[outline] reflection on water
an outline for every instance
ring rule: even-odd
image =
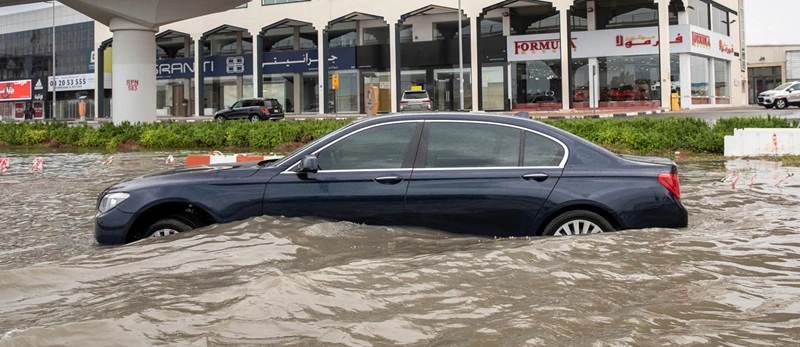
[[[101,165],[107,155],[88,153],[56,153],[44,155],[45,174],[25,173],[34,155],[14,152],[11,172],[1,176],[0,255],[0,345],[212,345],[340,345],[355,346],[410,345],[509,346],[800,345],[800,226],[797,204],[800,199],[800,177],[796,176],[775,187],[778,180],[797,169],[776,167],[769,163],[739,161],[686,165],[681,168],[684,202],[690,210],[690,227],[683,230],[646,230],[580,237],[494,240],[453,235],[417,229],[378,227],[315,220],[261,217],[161,239],[151,239],[123,247],[98,247],[92,239],[92,217],[97,193],[115,181],[164,168],[165,153],[116,154],[112,165]],[[732,178],[722,179],[737,172],[740,178],[734,189]]]

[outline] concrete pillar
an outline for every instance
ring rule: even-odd
[[[570,65],[569,53],[571,49],[571,39],[568,28],[568,15],[569,5],[564,5],[559,9],[560,25],[560,41],[562,90],[562,109],[566,110],[570,109],[570,79],[571,81],[570,70],[571,72]]]
[[[236,90],[237,100],[243,98],[243,75],[237,75],[236,78],[237,92]],[[243,51],[242,32],[238,30],[236,37],[236,51],[237,55],[242,55]]]
[[[262,67],[263,53],[263,36],[260,34],[254,36],[253,55],[253,76],[254,80],[253,86],[254,90],[253,95],[256,97],[264,97],[263,92],[263,71]]]
[[[680,82],[681,108],[683,109],[692,108],[691,81],[692,83],[691,60],[691,55],[687,53],[685,54],[681,54],[679,58],[680,60]]]
[[[113,123],[118,124],[126,121],[133,123],[147,123],[156,121],[156,76],[153,72],[153,67],[156,63],[156,55],[149,52],[156,52],[155,33],[159,31],[157,27],[145,27],[127,20],[119,18],[115,18],[110,21],[109,27],[114,39],[114,47],[112,55],[114,76],[112,84],[114,92],[113,102]]]
[[[659,36],[660,41],[659,48],[661,91],[661,108],[669,107],[671,104],[671,87],[670,42],[671,38],[670,34],[669,15],[669,0],[661,0],[658,2]]]
[[[183,84],[184,94],[184,99],[191,99],[190,94],[192,93],[191,82],[192,82],[191,78],[185,79]],[[191,37],[184,37],[184,58],[190,58],[192,54],[191,53]],[[191,108],[193,104],[187,104],[187,108],[186,112],[183,116],[189,116],[193,114]]]
[[[401,90],[400,91],[401,86],[400,83],[401,79],[399,54],[400,50],[399,33],[397,29],[397,22],[389,20],[389,27],[390,49],[390,72],[392,77],[391,80],[391,112],[395,113],[398,112],[398,108]]]
[[[479,46],[478,42],[480,34],[479,27],[480,29],[480,16],[476,15],[470,16],[470,69],[472,86],[471,90],[472,100],[471,110],[475,111],[479,110],[479,92],[481,88],[479,51],[478,53]]]

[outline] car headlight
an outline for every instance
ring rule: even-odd
[[[113,193],[107,194],[102,198],[98,207],[99,213],[105,213],[109,211],[115,207],[130,196],[130,194],[121,192],[116,192],[118,193]]]

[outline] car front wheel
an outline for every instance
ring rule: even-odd
[[[787,101],[783,99],[779,99],[775,101],[775,107],[778,109],[785,109],[787,106]]]
[[[222,115],[218,115],[214,118],[215,120],[215,121],[220,123],[225,121],[225,119]]]
[[[582,210],[569,211],[558,216],[549,223],[545,229],[543,234],[547,236],[565,236],[591,234],[610,232],[614,230],[610,223],[602,217],[594,212]]]
[[[189,231],[200,227],[201,223],[188,216],[179,215],[176,215],[161,219],[152,224],[144,233],[140,235],[140,238],[155,237],[161,237]]]

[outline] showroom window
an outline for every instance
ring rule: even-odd
[[[635,6],[624,7],[620,6],[615,3],[603,2],[597,1],[596,5],[598,13],[596,18],[600,19],[607,18],[607,21],[598,20],[597,25],[597,30],[608,29],[643,27],[658,26],[658,9],[657,4],[642,4]]]
[[[361,131],[345,138],[320,151],[317,156],[320,170],[353,170],[376,169],[395,169],[402,168],[405,159],[412,147],[410,143],[418,123],[417,122],[384,125]]]
[[[659,55],[644,55],[642,56],[627,56],[598,58],[600,81],[600,101],[660,101],[659,68]]]
[[[512,127],[473,123],[435,122],[430,123],[429,141],[425,168],[469,168],[492,167],[517,167],[519,162],[521,130]]]
[[[716,104],[730,104],[730,98],[731,94],[730,85],[730,67],[729,62],[715,59],[714,61],[714,72]]]
[[[529,61],[512,63],[512,72],[515,72],[515,78],[512,78],[512,100],[514,105],[527,104],[534,104],[537,106],[551,106],[555,108],[560,108],[562,93],[561,88],[562,84],[561,73],[561,60],[545,60],[543,61]]]
[[[710,76],[709,61],[710,59],[698,56],[690,56],[691,76],[691,88],[692,104],[708,104]]]

